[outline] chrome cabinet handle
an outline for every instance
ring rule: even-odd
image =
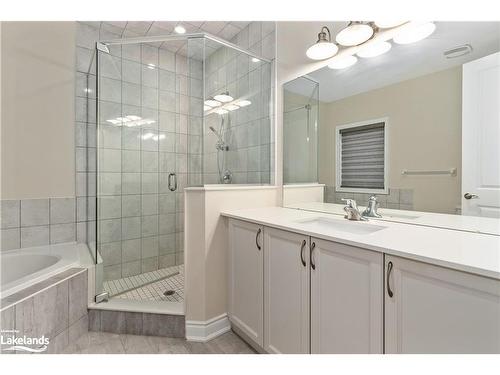
[[[304,258],[304,250],[307,242],[305,241],[307,240],[303,240],[301,247],[300,253],[301,261],[301,262],[304,267],[306,266],[306,262]]]
[[[387,276],[386,285],[388,294],[391,299],[393,296],[393,292],[390,286],[390,276],[392,272],[393,267],[393,263],[389,261],[388,264],[387,269],[387,273],[386,278]]]
[[[314,271],[316,267],[314,260],[314,257],[313,257],[315,246],[315,242],[312,242],[310,249],[310,261],[311,267]]]
[[[468,192],[464,194],[464,198],[468,200],[473,199],[478,199],[479,197],[478,195],[469,193]]]
[[[168,176],[168,187],[170,191],[174,191],[177,190],[177,177],[175,173],[170,173]],[[172,179],[174,182],[174,184],[172,184]]]
[[[259,242],[258,240],[261,233],[262,232],[261,228],[259,228],[256,234],[256,238],[255,239],[256,245],[259,251],[261,250],[261,245],[260,247]]]

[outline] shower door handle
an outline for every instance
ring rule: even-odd
[[[168,176],[168,187],[170,191],[176,191],[177,189],[177,177],[175,173],[170,173]]]

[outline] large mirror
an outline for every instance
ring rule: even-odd
[[[411,44],[399,44],[390,39],[391,50],[373,58],[354,55],[355,64],[348,66],[326,66],[286,83],[283,88],[283,154],[284,206],[343,215],[344,199],[356,199],[361,212],[375,194],[382,219],[500,234],[500,64],[500,22],[435,22],[435,32],[427,38]]]

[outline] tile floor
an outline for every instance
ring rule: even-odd
[[[166,278],[176,274],[181,270],[183,270],[183,265],[178,266],[174,266],[161,269],[137,275],[114,280],[105,281],[103,287],[109,293],[110,297],[113,297],[128,291],[145,286],[152,283]]]
[[[118,295],[114,298],[138,300],[139,301],[160,301],[179,302],[183,302],[184,298],[183,290],[184,280],[184,270],[183,266],[176,266],[174,267],[170,267],[167,272],[174,275],[148,284]],[[166,290],[173,290],[175,293],[169,296],[163,295]],[[179,273],[173,273],[174,270]]]
[[[73,343],[63,352],[66,354],[255,354],[256,352],[235,334],[230,331],[206,343],[199,343],[186,341],[185,339],[134,335],[118,334],[99,332],[89,332]]]

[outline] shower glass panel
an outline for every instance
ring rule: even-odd
[[[204,58],[205,73],[204,78],[204,184],[269,184],[271,179],[271,108],[272,64],[256,57],[209,39],[205,39]]]
[[[222,183],[245,184],[269,184],[271,179],[271,110],[272,72],[271,63],[236,48],[223,41],[200,34],[115,41],[96,45],[97,85],[97,156],[87,165],[95,165],[96,207],[96,294],[104,293],[113,298],[183,303],[184,213],[184,188]],[[174,289],[174,293],[164,293],[167,284]]]
[[[306,77],[300,77],[295,80],[288,83],[284,86],[284,117],[283,121],[284,155],[283,176],[285,184],[318,182],[317,159],[317,146],[318,142],[317,138],[319,110],[319,83],[316,82]]]

